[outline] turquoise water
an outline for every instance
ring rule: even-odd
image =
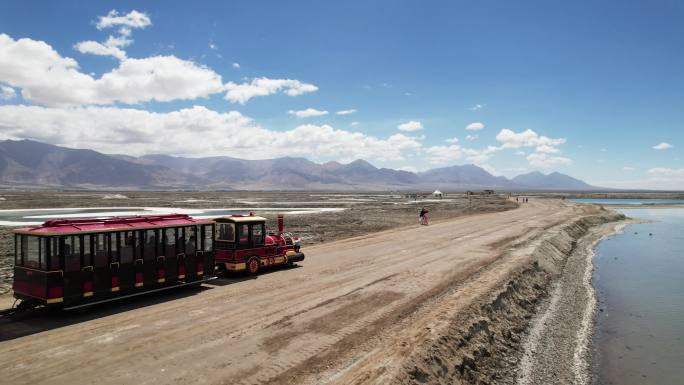
[[[579,199],[572,199],[572,201],[580,203],[591,203],[595,204],[616,205],[680,205],[684,204],[684,199],[623,199],[601,198],[583,198]]]
[[[649,220],[654,222],[627,226],[624,233],[603,241],[598,245],[595,260],[594,283],[599,301],[594,340],[594,349],[596,381],[600,384],[652,384],[665,385],[684,384],[684,209],[656,209],[641,208],[619,210],[629,217]]]

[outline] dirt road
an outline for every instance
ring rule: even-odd
[[[253,384],[268,383],[388,383],[414,346],[445,321],[446,314],[454,314],[507,278],[526,258],[526,253],[503,253],[514,245],[524,248],[525,243],[558,224],[586,214],[586,209],[554,200],[539,199],[507,212],[468,216],[425,226],[416,226],[310,247],[304,250],[308,258],[297,268],[275,271],[250,279],[238,277],[222,279],[202,290],[179,290],[174,293],[69,315],[56,314],[0,322],[0,382],[9,384],[66,383],[156,384],[163,383]],[[457,291],[445,296],[446,289],[458,287]]]

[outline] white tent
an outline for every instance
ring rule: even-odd
[[[443,194],[440,190],[436,190],[432,193],[433,197],[438,198],[443,198]]]

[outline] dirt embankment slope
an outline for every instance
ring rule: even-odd
[[[521,339],[537,302],[548,292],[550,279],[558,274],[576,241],[592,224],[616,219],[600,209],[541,199],[511,211],[462,217],[425,227],[411,227],[310,247],[301,268],[275,271],[252,279],[223,279],[206,290],[173,296],[167,301],[150,300],[67,316],[5,321],[0,326],[0,371],[9,383],[167,383],[250,384],[273,383],[289,384],[338,383],[512,383],[521,353]]]

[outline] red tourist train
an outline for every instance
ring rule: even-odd
[[[197,285],[214,278],[217,272],[240,271],[256,274],[262,267],[293,264],[304,259],[304,254],[300,252],[299,238],[283,232],[283,217],[278,215],[278,232],[266,234],[264,217],[235,215],[212,219],[195,219],[187,215],[170,215],[50,220],[40,226],[15,229],[15,260],[13,290],[15,298],[20,299],[24,306],[48,305],[70,309],[182,286]]]

